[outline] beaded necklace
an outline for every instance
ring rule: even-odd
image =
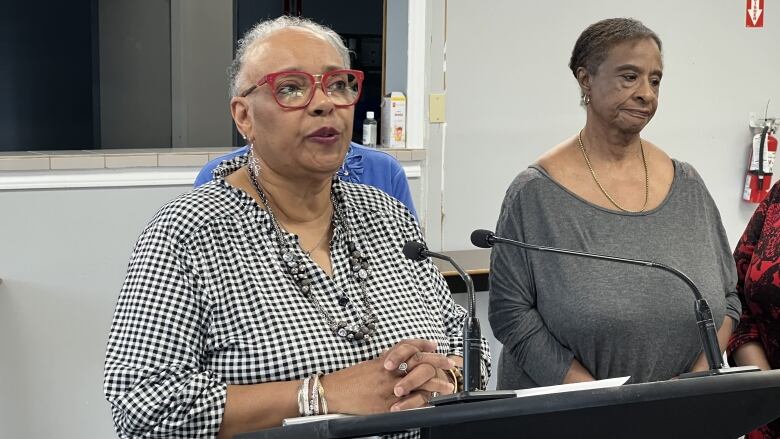
[[[333,206],[332,224],[342,224],[347,247],[349,251],[350,268],[347,277],[358,284],[358,296],[363,305],[361,311],[345,290],[340,293],[337,300],[339,305],[346,309],[349,304],[359,316],[357,323],[349,323],[344,320],[337,320],[324,309],[312,290],[312,276],[303,260],[304,257],[310,258],[310,254],[289,240],[275,216],[264,190],[258,179],[260,168],[254,153],[250,151],[248,168],[251,181],[271,221],[279,249],[279,254],[282,265],[303,295],[310,301],[320,315],[325,319],[333,333],[339,337],[356,342],[367,341],[375,334],[378,319],[372,309],[367,293],[367,283],[371,273],[367,256],[360,250],[353,239],[342,208],[343,194],[338,188],[339,182],[335,177],[332,182],[330,198]]]

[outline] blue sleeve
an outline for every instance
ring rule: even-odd
[[[218,159],[208,162],[200,171],[195,179],[193,187],[196,188],[206,183],[210,182],[213,178],[212,171],[218,166],[219,162],[223,158],[218,158]]]
[[[230,160],[240,155],[246,154],[248,151],[248,146],[245,146],[210,161],[202,168],[195,179],[193,187],[196,188],[213,180],[213,172],[223,161]]]
[[[409,186],[407,177],[402,167],[398,165],[392,177],[392,191],[391,195],[403,203],[419,222],[419,218],[416,211]]]

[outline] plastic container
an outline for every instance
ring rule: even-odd
[[[378,127],[377,122],[374,118],[374,112],[370,111],[366,112],[366,117],[363,122],[362,140],[362,144],[366,146],[372,147],[376,147],[377,141],[377,129]]]

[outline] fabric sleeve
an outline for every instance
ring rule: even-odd
[[[503,345],[505,353],[510,353],[512,357],[529,377],[540,386],[555,385],[562,383],[574,357],[573,353],[559,342],[549,331],[536,306],[536,293],[535,284],[544,286],[544,279],[534,279],[534,274],[527,258],[525,250],[510,245],[498,245],[492,248],[491,257],[490,280],[489,319],[495,336]],[[520,191],[510,188],[503,203],[497,225],[496,235],[524,241],[524,234],[521,215]]]
[[[714,223],[717,229],[712,233],[716,234],[716,242],[719,242],[719,247],[721,271],[721,276],[724,281],[725,307],[725,317],[729,317],[733,319],[734,323],[738,324],[743,308],[737,292],[738,276],[734,262],[732,258],[728,240],[718,209],[713,200],[710,198],[711,205],[714,210]]]
[[[406,174],[400,164],[396,164],[397,167],[392,178],[392,191],[391,195],[403,203],[415,218],[419,220],[412,197]]]
[[[141,236],[134,250],[116,308],[109,336],[104,373],[104,392],[110,404],[117,432],[121,438],[138,437],[150,438],[163,437],[215,437],[221,425],[227,387],[218,374],[208,370],[202,363],[209,317],[207,302],[197,291],[197,277],[188,263],[187,252],[160,227],[150,226]]]
[[[746,300],[744,286],[747,273],[757,245],[761,238],[767,211],[769,207],[780,202],[780,186],[777,182],[772,188],[771,192],[757,208],[751,218],[737,244],[733,254],[737,272],[737,291],[742,307],[741,319],[730,340],[727,349],[729,364],[737,365],[732,357],[734,352],[747,342],[760,341],[759,332],[754,315]]]
[[[725,310],[725,316],[730,317],[737,323],[739,322],[742,308],[737,292],[737,274],[731,254],[728,240],[717,205],[708,190],[702,178],[691,164],[684,163],[680,164],[688,169],[685,170],[701,187],[703,194],[703,206],[707,216],[707,221],[710,227],[713,241],[719,253],[720,273],[723,282]]]
[[[196,188],[206,183],[210,182],[213,178],[213,171],[218,165],[222,159],[220,158],[214,160],[207,163],[199,172],[193,184],[193,188]]]
[[[199,172],[193,184],[193,188],[197,188],[202,185],[214,180],[214,170],[224,161],[231,160],[238,156],[246,154],[249,149],[248,144],[231,152],[216,158],[208,162]]]

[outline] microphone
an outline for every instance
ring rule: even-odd
[[[429,251],[424,244],[414,241],[409,241],[404,245],[403,252],[406,257],[414,261],[422,261],[430,257],[447,261],[454,267],[466,285],[469,304],[467,317],[464,323],[463,340],[464,365],[463,369],[464,381],[464,392],[479,390],[482,386],[480,369],[481,339],[481,330],[479,322],[476,316],[476,307],[473,282],[469,274],[464,271],[452,258],[446,255]]]
[[[523,242],[497,236],[491,231],[479,229],[471,233],[471,241],[473,245],[482,248],[492,248],[496,243],[511,245],[534,251],[549,252],[636,265],[658,268],[674,275],[685,282],[692,292],[695,298],[695,304],[694,308],[700,337],[704,353],[710,370],[703,372],[693,372],[681,374],[680,378],[703,376],[759,370],[753,367],[732,368],[724,369],[722,357],[718,342],[716,329],[709,304],[702,296],[695,284],[687,275],[672,267],[659,263],[643,260],[618,257],[529,244]]]
[[[429,403],[436,406],[454,403],[467,402],[515,397],[517,395],[512,391],[482,391],[480,358],[481,352],[481,330],[478,318],[476,316],[476,305],[473,282],[471,278],[454,259],[444,254],[432,252],[422,243],[414,241],[407,241],[403,248],[403,254],[409,259],[416,261],[422,261],[430,257],[447,261],[454,267],[466,285],[469,304],[468,309],[468,314],[464,322],[463,333],[463,366],[464,386],[463,391],[449,395],[442,395],[431,399]]]

